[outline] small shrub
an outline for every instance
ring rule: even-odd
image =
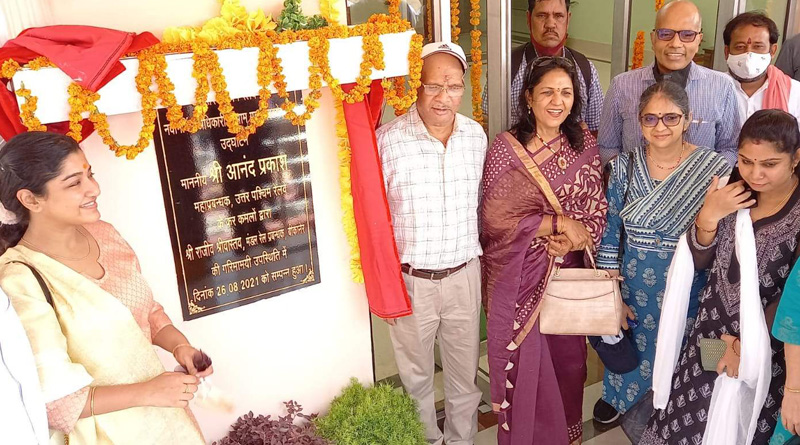
[[[317,414],[308,415],[302,414],[302,406],[293,401],[285,403],[287,415],[274,420],[269,416],[255,415],[251,412],[240,417],[232,426],[227,436],[218,442],[214,442],[213,445],[329,445],[328,441],[318,436],[315,432],[315,426],[313,422]],[[293,424],[296,418],[303,419],[307,421],[300,425]]]
[[[390,385],[385,384],[366,388],[355,379],[351,379],[351,384],[344,389],[341,395],[334,399],[328,415],[313,420],[317,427],[317,434],[338,445],[426,445],[424,427],[419,418],[416,404],[407,393],[395,391]]]

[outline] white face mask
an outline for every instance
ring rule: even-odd
[[[737,55],[730,54],[727,59],[727,64],[731,72],[737,77],[744,80],[754,79],[765,73],[771,62],[771,54],[763,54],[749,52]]]

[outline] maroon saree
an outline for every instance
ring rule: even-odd
[[[535,236],[544,216],[556,213],[513,148],[511,134],[503,133],[496,138],[488,152],[483,173],[483,198],[480,206],[483,280],[483,296],[488,318],[488,353],[493,407],[498,416],[498,445],[522,445],[539,444],[566,445],[581,437],[583,386],[586,376],[586,337],[543,335],[539,333],[538,322],[529,324],[543,294],[549,263],[545,240]],[[598,244],[604,229],[607,205],[603,191],[602,168],[594,137],[585,130],[584,149],[580,154],[567,146],[540,164],[539,168],[563,207],[564,215],[583,223]],[[564,267],[585,267],[582,252],[572,252],[564,258]],[[524,153],[533,158],[537,153]]]

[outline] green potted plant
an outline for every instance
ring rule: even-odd
[[[395,390],[392,386],[385,384],[365,388],[354,378],[338,397],[333,400],[328,414],[313,420],[316,427],[316,434],[338,445],[426,445],[424,427],[419,418],[416,402],[405,392]]]

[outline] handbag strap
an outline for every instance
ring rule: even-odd
[[[515,152],[525,167],[528,173],[537,185],[555,211],[557,215],[563,215],[563,209],[558,199],[549,183],[544,176],[538,166],[528,154],[520,142],[509,132],[505,132],[504,134],[511,144]]]
[[[40,273],[31,265],[24,262],[18,261],[12,261],[8,263],[16,263],[24,265],[30,269],[39,284],[44,295],[46,300],[51,306],[55,311],[55,308],[53,300],[52,295],[49,289]]]
[[[528,154],[520,142],[509,132],[505,132],[504,135],[510,142],[514,150],[518,157],[522,162],[531,177],[545,196],[555,211],[558,216],[563,216],[563,208],[549,183],[544,176],[538,166]],[[585,250],[590,260],[593,269],[596,269],[594,257],[592,250],[587,246]]]

